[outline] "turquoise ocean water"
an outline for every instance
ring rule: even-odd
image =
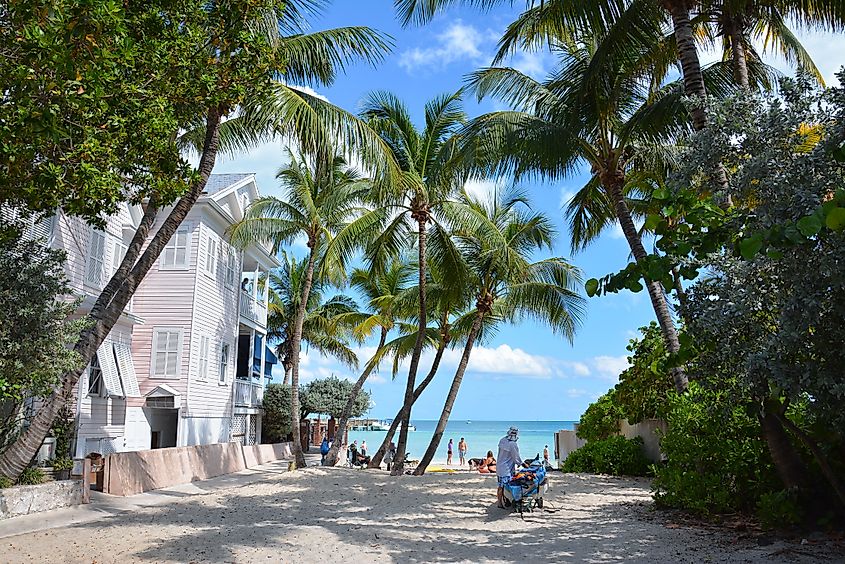
[[[447,446],[449,439],[453,439],[454,448],[453,463],[458,464],[458,443],[463,436],[468,445],[468,458],[483,457],[490,449],[496,457],[498,442],[512,425],[519,429],[519,449],[523,458],[532,458],[538,453],[542,454],[544,445],[549,445],[550,457],[554,459],[554,432],[561,430],[574,430],[575,421],[480,421],[452,420],[448,424],[444,435],[433,462],[444,465],[447,457]],[[411,420],[416,429],[408,434],[408,451],[413,459],[419,459],[427,448],[437,423],[435,420]],[[374,453],[385,437],[386,432],[372,431],[349,431],[349,441],[357,440],[359,445],[366,440],[368,454]],[[399,441],[397,433],[393,441]]]

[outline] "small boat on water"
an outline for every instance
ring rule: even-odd
[[[383,421],[366,419],[368,420],[359,420],[350,425],[350,431],[388,431],[390,426]]]

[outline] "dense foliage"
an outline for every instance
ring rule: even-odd
[[[617,401],[615,390],[612,390],[598,398],[598,400],[589,405],[585,412],[581,417],[577,429],[577,436],[588,441],[603,440],[619,433],[620,427],[620,420],[624,415],[624,411]]]
[[[649,469],[649,462],[644,455],[642,449],[643,440],[639,437],[628,439],[622,436],[616,435],[604,439],[592,440],[585,445],[570,453],[560,468],[564,472],[581,472],[605,474],[641,476],[646,474]]]
[[[314,380],[306,384],[303,388],[302,411],[309,414],[325,414],[338,419],[342,413],[353,387],[353,382],[333,376],[327,378]],[[362,390],[356,397],[353,407],[349,415],[353,417],[359,417],[369,410],[371,397],[368,391]]]

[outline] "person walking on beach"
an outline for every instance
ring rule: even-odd
[[[467,444],[462,436],[458,444],[459,456],[459,463],[462,467],[466,462]]]
[[[545,445],[543,452],[543,457],[544,461],[547,466],[550,466],[550,461],[548,445]]]
[[[452,463],[453,449],[453,439],[449,439],[448,445],[447,448],[447,465],[451,465]]]
[[[504,508],[504,487],[510,480],[516,466],[523,464],[517,443],[518,439],[518,428],[511,426],[504,437],[498,442],[498,453],[496,470],[498,486],[497,493],[498,508]]]

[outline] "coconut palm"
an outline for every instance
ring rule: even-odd
[[[373,209],[358,220],[335,241],[333,252],[348,258],[358,249],[361,241],[370,241],[365,254],[375,270],[382,269],[385,261],[400,254],[410,240],[416,240],[418,259],[419,328],[411,357],[403,404],[402,425],[398,442],[400,454],[405,450],[415,382],[427,324],[426,287],[427,259],[427,245],[429,238],[443,238],[444,231],[438,221],[438,211],[443,202],[463,184],[466,178],[458,158],[458,132],[465,122],[460,92],[437,97],[425,105],[425,125],[421,130],[415,125],[406,106],[393,94],[386,92],[374,92],[367,97],[361,114],[389,148],[402,173],[392,185],[380,187],[376,195]],[[446,264],[455,259],[456,253],[446,245],[441,245],[445,253],[436,258]],[[393,469],[394,474],[402,474],[403,462],[401,454]]]
[[[595,42],[561,48],[561,63],[549,78],[542,83],[512,69],[494,68],[479,71],[471,77],[470,85],[481,96],[494,95],[525,111],[496,112],[479,117],[469,126],[467,135],[479,138],[489,149],[483,152],[494,157],[494,169],[500,172],[511,172],[518,176],[533,174],[555,179],[574,173],[582,163],[589,165],[592,172],[591,178],[572,200],[567,212],[570,220],[573,250],[582,249],[612,222],[618,221],[636,261],[645,258],[647,254],[632,217],[628,196],[649,185],[648,180],[663,178],[672,163],[671,143],[675,134],[683,130],[685,115],[680,100],[680,88],[671,85],[655,93],[651,92],[649,80],[627,73],[627,69],[640,67],[634,53],[603,81],[590,80],[591,59],[596,51]],[[646,279],[646,286],[668,350],[673,353],[679,350],[678,335],[660,282]],[[673,374],[676,389],[686,390],[687,379],[682,370],[676,369]]]
[[[358,311],[357,303],[349,296],[338,294],[324,300],[325,285],[318,280],[313,284],[306,309],[302,332],[302,341],[322,355],[334,357],[350,368],[357,368],[358,359],[350,345],[353,326],[347,320]],[[298,259],[282,251],[282,266],[270,274],[268,306],[267,335],[268,341],[276,343],[276,352],[285,371],[283,384],[289,384],[294,355],[292,347],[293,332],[307,266],[307,259]]]
[[[516,323],[527,318],[545,324],[554,332],[563,335],[571,342],[585,312],[585,300],[575,289],[581,285],[580,271],[561,258],[555,257],[532,262],[533,253],[552,248],[554,232],[550,218],[541,213],[531,212],[529,202],[523,193],[509,191],[490,195],[487,199],[475,198],[463,193],[462,202],[451,205],[446,211],[464,223],[463,216],[470,212],[477,220],[470,232],[459,228],[453,234],[469,272],[475,307],[460,321],[471,323],[462,354],[432,439],[414,474],[423,474],[439,446],[453,407],[476,340],[502,322]]]
[[[291,366],[291,429],[299,429],[299,355],[307,306],[315,276],[320,280],[343,280],[346,274],[343,258],[327,251],[332,238],[362,211],[361,204],[371,189],[371,184],[352,168],[347,167],[344,158],[322,154],[310,157],[289,153],[290,164],[282,168],[277,175],[285,192],[284,198],[267,197],[258,200],[249,207],[244,218],[231,228],[231,239],[235,245],[246,245],[258,241],[270,242],[275,254],[282,245],[292,243],[296,238],[304,236],[309,252],[289,348],[293,351]],[[304,467],[306,463],[299,441],[293,441],[293,449],[297,466]]]
[[[347,323],[354,317],[356,335],[361,341],[375,330],[379,330],[379,338],[374,358],[369,361],[354,384],[343,410],[337,422],[334,441],[326,457],[324,464],[330,466],[336,465],[341,444],[345,435],[347,423],[358,396],[369,376],[378,364],[378,355],[385,345],[388,335],[397,323],[397,304],[414,274],[413,266],[400,258],[390,262],[383,272],[372,273],[362,269],[354,269],[350,277],[350,284],[360,292],[368,301],[367,307],[369,311],[365,313],[346,314],[340,318]]]

